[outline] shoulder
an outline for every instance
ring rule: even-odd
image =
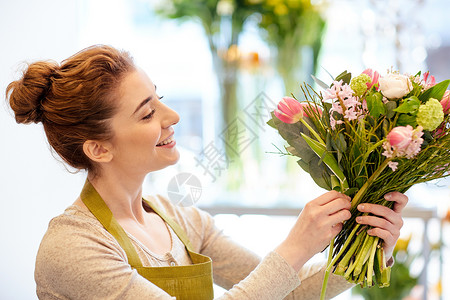
[[[92,255],[96,255],[99,253],[109,253],[113,254],[122,260],[126,260],[126,255],[117,242],[103,227],[93,215],[88,211],[76,206],[69,206],[64,213],[52,219],[44,236],[39,247],[36,260],[36,275],[43,273],[47,274],[51,271],[60,270],[71,264],[76,264]]]
[[[80,235],[87,237],[88,236],[96,236],[99,238],[113,239],[112,237],[90,211],[85,208],[73,205],[65,210],[62,214],[52,219],[49,223],[48,229],[43,238],[43,243],[54,241],[59,238],[64,237],[64,241],[57,241],[60,242],[68,241],[72,242],[76,239],[80,238]]]
[[[147,298],[162,292],[156,287],[152,286],[135,271],[130,267],[125,253],[116,240],[102,226],[90,212],[79,207],[71,206],[62,214],[52,219],[42,241],[37,254],[35,269],[36,290],[39,298],[84,299],[140,299]]]

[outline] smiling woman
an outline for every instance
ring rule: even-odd
[[[84,150],[92,161],[97,162],[105,174],[120,172],[124,178],[131,178],[135,176],[145,177],[149,172],[155,171],[176,163],[180,157],[175,145],[175,140],[172,139],[174,132],[172,125],[178,123],[179,117],[177,113],[162,103],[157,95],[155,86],[143,70],[137,68],[125,75],[118,88],[120,97],[115,102],[117,109],[116,114],[109,123],[114,134],[112,138],[104,141],[90,139],[84,143]],[[172,143],[167,143],[170,138]]]
[[[108,46],[98,45],[83,50],[60,63],[40,61],[30,64],[20,79],[9,84],[6,93],[18,123],[42,123],[51,147],[73,168],[88,170],[85,185],[76,201],[60,215],[52,219],[40,245],[36,260],[35,276],[38,298],[46,299],[213,299],[213,282],[229,290],[219,299],[316,299],[320,293],[325,264],[303,266],[313,255],[323,250],[342,228],[342,222],[350,218],[350,198],[333,190],[313,200],[306,205],[286,239],[263,259],[235,243],[214,225],[214,219],[207,213],[194,207],[178,207],[162,196],[142,198],[142,184],[147,174],[164,168],[177,162],[179,158],[173,127],[179,120],[178,114],[164,104],[156,93],[156,87],[143,70],[136,66],[128,53]],[[375,227],[372,233],[385,240],[386,253],[391,254],[401,226],[401,211],[408,199],[400,193],[392,193],[387,199],[395,201],[394,210],[382,209],[376,205],[367,205],[361,208],[372,217],[363,219],[360,223]],[[329,281],[327,295],[331,297],[350,287],[344,279],[332,276]]]

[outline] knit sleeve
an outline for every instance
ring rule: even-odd
[[[194,207],[182,208],[174,206],[170,208],[172,216],[184,227],[196,251],[211,257],[213,264],[214,282],[228,290],[224,295],[224,299],[319,299],[325,270],[325,262],[305,265],[297,275],[293,268],[279,255],[275,252],[271,252],[262,260],[252,252],[236,243],[215,226],[213,217],[201,210]],[[326,295],[328,300],[353,286],[340,276],[331,275],[329,280]]]
[[[39,299],[147,299],[169,300],[174,298],[141,276],[128,265],[126,254],[112,236],[98,225],[85,219],[72,216],[62,215],[52,220],[42,241],[36,258],[35,277],[37,295]]]

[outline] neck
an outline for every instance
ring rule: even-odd
[[[103,174],[93,177],[92,174],[88,174],[88,179],[100,195],[115,217],[119,222],[120,220],[127,221],[135,221],[144,224],[144,215],[145,211],[142,205],[142,185],[145,177],[139,180],[131,179],[123,179],[127,176],[117,176],[117,174]]]

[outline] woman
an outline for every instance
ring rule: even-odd
[[[61,215],[52,220],[40,246],[37,256],[35,274],[38,298],[43,299],[173,299],[209,299],[213,298],[212,281],[228,290],[220,299],[318,299],[325,265],[303,266],[312,256],[325,248],[329,242],[342,229],[342,222],[350,218],[350,198],[333,190],[313,200],[306,205],[286,239],[262,260],[252,253],[236,244],[215,227],[212,216],[194,207],[183,208],[175,206],[163,197],[142,198],[142,185],[146,174],[176,163],[179,157],[173,127],[179,120],[178,114],[163,104],[156,92],[156,87],[143,71],[135,66],[129,54],[101,44],[85,49],[59,64],[52,62],[36,62],[29,65],[22,78],[9,84],[6,95],[18,123],[42,122],[50,145],[71,167],[87,170],[87,180],[79,198]],[[369,233],[383,239],[386,256],[390,258],[402,225],[401,212],[407,201],[407,196],[394,192],[386,195],[387,200],[395,201],[393,210],[381,206],[369,204],[360,205],[359,210],[374,214],[358,219],[359,223],[373,226]],[[331,297],[352,286],[340,277],[331,276],[328,286],[328,296]]]

